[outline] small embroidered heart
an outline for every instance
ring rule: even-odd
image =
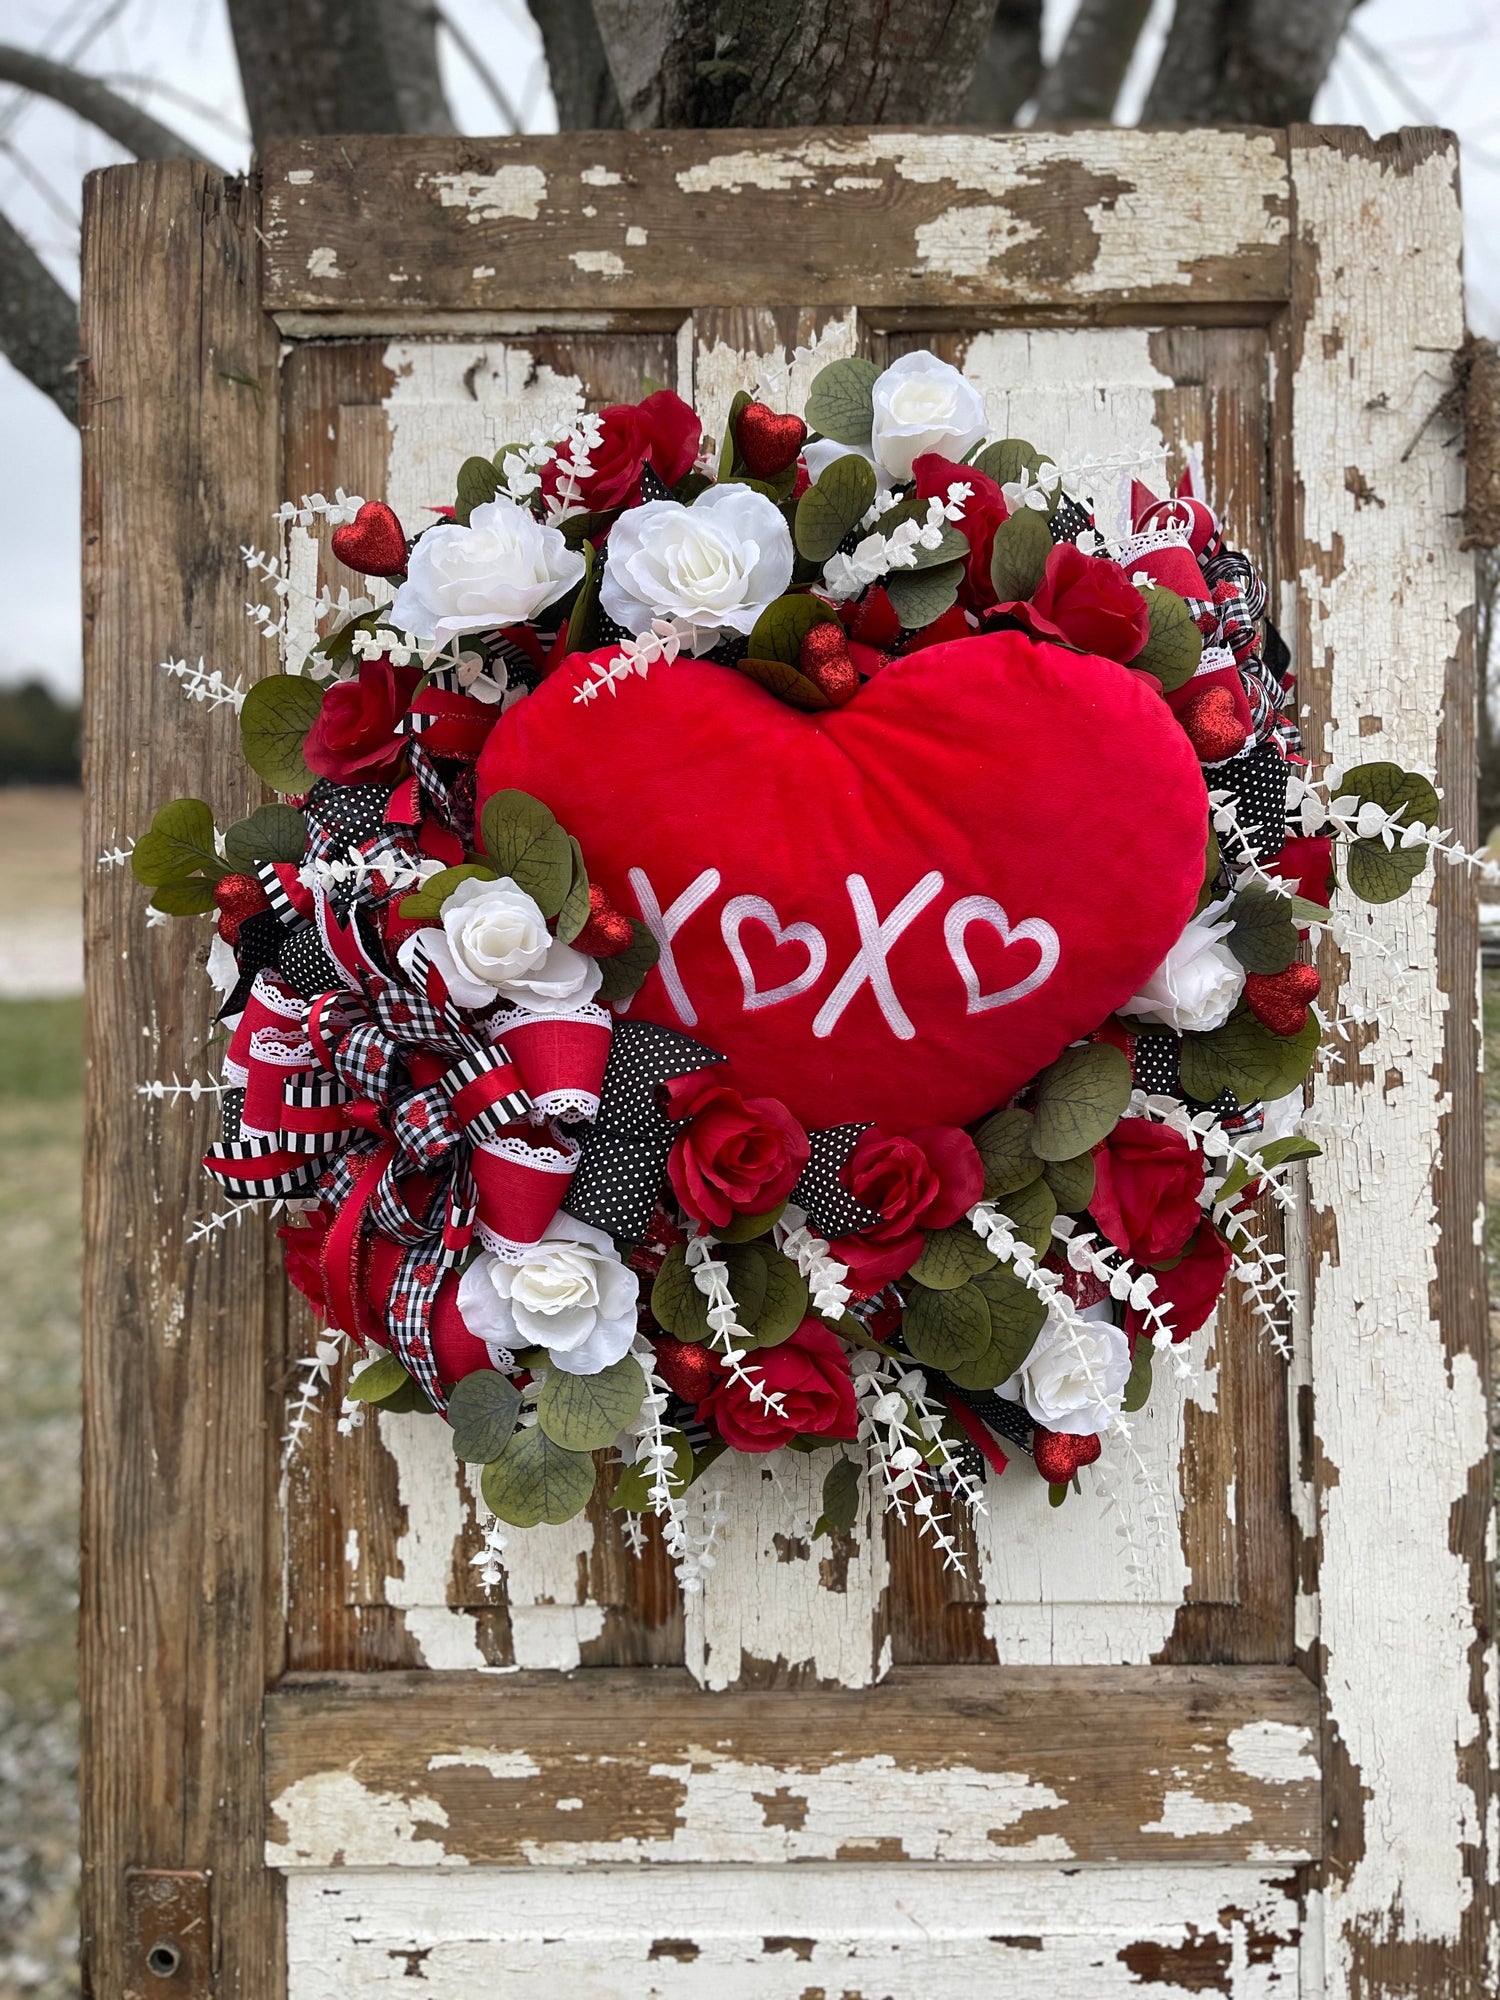
[[[749,471],[757,478],[770,480],[786,470],[797,458],[808,435],[807,425],[797,416],[776,414],[767,405],[752,401],[741,412],[735,426],[735,437],[740,455]]]
[[[332,537],[333,554],[346,566],[361,574],[388,578],[404,574],[408,558],[406,537],[398,517],[389,506],[381,502],[372,501],[362,504],[354,521],[335,528]]]
[[[1289,1037],[1299,1034],[1306,1023],[1311,1002],[1316,999],[1320,990],[1320,977],[1315,967],[1299,962],[1274,975],[1248,974],[1245,983],[1245,1001],[1258,1020],[1275,1035]]]
[[[600,884],[592,883],[590,887],[590,914],[582,929],[572,941],[574,949],[589,957],[606,958],[618,956],[629,947],[633,935],[630,920],[615,907]]]
[[[1220,686],[1207,689],[1187,702],[1179,713],[1179,719],[1202,763],[1213,764],[1233,756],[1244,747],[1247,732],[1235,709],[1233,697],[1228,688]]]
[[[212,890],[214,902],[218,910],[217,927],[222,940],[232,946],[238,942],[241,924],[249,917],[270,907],[267,894],[255,878],[242,874],[233,874],[222,877]]]
[[[847,638],[842,625],[829,621],[812,626],[804,635],[799,646],[799,665],[803,674],[814,683],[834,706],[843,705],[858,691],[859,677],[850,653]]]
[[[1093,1462],[1100,1457],[1101,1441],[1098,1436],[1058,1433],[1039,1427],[1033,1432],[1032,1445],[1033,1460],[1039,1474],[1050,1484],[1065,1484],[1071,1480],[1079,1467]]]
[[[709,1348],[703,1343],[681,1341],[666,1335],[656,1342],[654,1353],[656,1371],[671,1390],[685,1401],[692,1403],[700,1402],[719,1380],[719,1368]]]

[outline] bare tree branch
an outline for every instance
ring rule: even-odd
[[[994,17],[994,0],[754,0],[595,0],[595,12],[626,123],[633,128],[845,124],[948,124],[957,122]]]
[[[1011,125],[1019,108],[1034,94],[1041,74],[1042,0],[998,0],[988,37],[983,48],[961,111],[963,123],[995,128]]]
[[[1144,123],[1240,123],[1282,125],[1307,119],[1357,0],[1179,0],[1161,64],[1145,105]]]
[[[77,381],[78,317],[76,305],[21,234],[0,213],[0,349],[20,372],[54,401],[71,422],[77,423]]]
[[[14,84],[55,101],[98,128],[137,159],[198,157],[196,149],[145,111],[125,99],[98,78],[34,52],[0,44],[0,82]]]
[[[1036,122],[1042,124],[1078,119],[1110,119],[1135,47],[1151,7],[1151,0],[1082,0],[1058,56],[1042,79],[1037,95]]]
[[[560,129],[613,129],[622,125],[622,112],[591,0],[527,0],[530,10],[542,37]]]
[[[455,128],[440,80],[436,40],[437,14],[429,0],[228,0],[228,9],[254,141],[258,144],[269,136],[305,136],[351,132],[452,132]]]

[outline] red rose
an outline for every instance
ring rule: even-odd
[[[1185,1340],[1208,1320],[1221,1295],[1231,1260],[1230,1246],[1208,1221],[1202,1222],[1179,1262],[1157,1275],[1151,1301],[1171,1323],[1174,1343]],[[1129,1307],[1126,1318],[1126,1329],[1132,1339],[1151,1334],[1151,1323],[1145,1314]]]
[[[293,1285],[316,1309],[325,1321],[329,1315],[321,1266],[322,1246],[332,1219],[321,1209],[310,1210],[300,1225],[288,1224],[278,1228],[277,1235],[282,1244],[287,1277]]]
[[[633,405],[610,406],[599,413],[604,436],[588,455],[592,470],[579,482],[579,495],[591,511],[604,512],[641,503],[641,470],[647,462],[665,485],[673,488],[695,464],[701,440],[701,422],[692,408],[672,391],[659,390]],[[567,461],[558,459],[543,469],[543,490],[554,493],[567,469]]]
[[[1149,635],[1149,616],[1144,595],[1129,579],[1120,565],[1107,559],[1085,555],[1073,544],[1065,541],[1052,548],[1042,580],[1029,603],[1012,602],[999,608],[1019,619],[1034,636],[1058,638],[1083,651],[1124,664],[1139,654]]]
[[[961,603],[978,612],[992,607],[997,600],[990,573],[995,531],[1009,514],[1000,486],[989,476],[933,453],[919,455],[913,462],[916,496],[922,499],[937,497],[946,501],[949,486],[959,481],[971,488],[970,497],[963,501],[963,519],[956,524],[969,545],[965,579],[960,591]]]
[[[1333,877],[1332,840],[1326,837],[1300,837],[1287,840],[1277,856],[1264,864],[1269,872],[1285,880],[1291,893],[1328,907],[1330,900],[1330,885]]]
[[[316,775],[341,784],[379,782],[394,778],[405,753],[405,740],[395,734],[397,724],[408,710],[422,673],[416,666],[395,667],[384,655],[361,663],[357,678],[330,685],[304,744],[304,760]]]
[[[679,1202],[689,1215],[714,1227],[724,1227],[736,1215],[760,1215],[776,1208],[791,1192],[810,1156],[806,1131],[779,1100],[771,1098],[744,1099],[734,1088],[713,1082],[711,1071],[673,1079],[666,1087],[668,1115],[674,1119],[688,1118],[691,1122],[675,1137],[668,1160],[668,1175]]]
[[[1095,1220],[1112,1242],[1133,1261],[1153,1266],[1178,1257],[1202,1218],[1199,1196],[1205,1179],[1201,1155],[1180,1132],[1142,1118],[1123,1118],[1095,1152],[1096,1184],[1089,1208]]]
[[[844,1185],[866,1206],[885,1218],[867,1231],[838,1238],[831,1248],[848,1267],[854,1293],[866,1298],[909,1269],[923,1246],[923,1230],[950,1226],[982,1198],[984,1169],[973,1141],[958,1127],[932,1127],[906,1135],[890,1135],[874,1125],[863,1134],[839,1173]]]
[[[744,1367],[768,1392],[781,1398],[782,1415],[753,1400],[748,1389],[721,1362],[722,1379],[697,1406],[699,1419],[711,1424],[732,1448],[747,1452],[774,1451],[798,1435],[853,1440],[858,1428],[856,1399],[846,1356],[837,1335],[817,1317],[809,1315],[783,1344],[745,1354]]]

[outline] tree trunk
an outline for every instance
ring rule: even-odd
[[[998,0],[993,20],[962,109],[963,122],[992,129],[1011,125],[1019,108],[1034,94],[1041,74],[1042,0]]]
[[[1173,26],[1145,108],[1143,123],[1240,123],[1276,126],[1307,120],[1357,0],[1178,0]]]
[[[1056,61],[1046,72],[1037,95],[1036,122],[1042,124],[1074,120],[1109,121],[1152,0],[1082,0]]]
[[[782,0],[595,0],[596,15],[626,123],[631,128],[740,126],[779,127],[824,124],[951,124],[959,121],[974,72],[995,17],[993,0]]]
[[[606,56],[591,0],[527,0],[542,39],[560,130],[618,128],[622,122],[622,111]]]
[[[227,0],[253,138],[257,144],[271,136],[305,136],[346,132],[452,132],[455,128],[440,82],[436,42],[437,12],[425,0]]]

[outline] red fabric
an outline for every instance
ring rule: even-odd
[[[423,673],[417,666],[394,667],[386,656],[362,662],[356,678],[335,683],[325,692],[320,710],[305,740],[304,759],[315,774],[341,784],[372,783],[394,777],[405,752],[405,739],[395,734],[396,725],[405,713]]]
[[[665,1088],[668,1116],[691,1121],[674,1139],[668,1161],[667,1173],[679,1201],[688,1214],[715,1227],[725,1227],[735,1215],[765,1215],[789,1196],[810,1156],[808,1135],[780,1102],[773,1098],[744,1099],[736,1090],[720,1084],[710,1071],[670,1079]]]
[[[1227,663],[1222,667],[1204,673],[1200,671],[1180,687],[1165,694],[1166,705],[1178,718],[1206,693],[1221,689],[1227,692],[1231,700],[1235,719],[1242,726],[1241,745],[1253,732],[1253,718],[1238,667]]]
[[[1052,548],[1042,580],[1029,602],[1010,602],[998,608],[1019,619],[1036,636],[1057,638],[1086,652],[1124,664],[1139,654],[1149,635],[1149,615],[1144,597],[1116,562],[1085,555],[1072,543],[1062,542]]]
[[[734,670],[687,658],[618,683],[614,700],[575,702],[590,661],[579,656],[501,718],[478,762],[479,799],[511,786],[540,797],[581,844],[590,874],[626,912],[643,912],[630,872],[639,869],[664,912],[710,869],[718,874],[671,942],[684,1013],[658,964],[631,1003],[631,1015],[686,1031],[731,1059],[716,1076],[749,1096],[775,1094],[807,1129],[874,1120],[895,1131],[937,1123],[963,1125],[990,1110],[1137,991],[1162,962],[1197,902],[1207,824],[1206,789],[1192,748],[1160,699],[1122,667],[1002,631],[895,659],[843,707],[814,715],[792,709]],[[855,878],[883,924],[925,883],[927,900],[883,954],[899,1016],[866,979],[845,979],[859,950]],[[1036,987],[994,1000],[1043,971],[1047,932],[1013,933],[1031,919],[1056,933],[1057,964]],[[743,974],[725,940],[726,928],[745,959]]]
[[[1200,600],[1207,597],[1209,589],[1200,566],[1186,538],[1182,535],[1157,547],[1131,554],[1123,566],[1127,575],[1133,580],[1138,573],[1144,573],[1155,583],[1171,590],[1185,600]]]
[[[858,1429],[857,1406],[846,1354],[836,1334],[817,1317],[809,1315],[782,1345],[745,1354],[745,1369],[757,1377],[768,1392],[781,1396],[784,1414],[780,1415],[753,1401],[748,1390],[724,1369],[720,1383],[698,1404],[699,1419],[712,1425],[733,1449],[750,1452],[775,1450],[799,1435],[853,1439]]]
[[[1264,864],[1268,872],[1285,880],[1292,892],[1301,897],[1329,907],[1333,875],[1332,840],[1326,837],[1300,837],[1287,840],[1277,856]]]
[[[1201,1222],[1180,1262],[1158,1274],[1152,1300],[1172,1325],[1174,1343],[1186,1339],[1208,1320],[1222,1292],[1231,1260],[1230,1247],[1209,1222]],[[1126,1329],[1132,1339],[1151,1330],[1147,1317],[1132,1307],[1127,1310]]]
[[[1179,1132],[1146,1119],[1124,1118],[1094,1152],[1096,1183],[1088,1209],[1110,1240],[1134,1262],[1151,1266],[1178,1257],[1201,1219],[1199,1198],[1204,1180],[1202,1157]]]
[[[923,1230],[949,1227],[982,1197],[984,1170],[974,1141],[957,1127],[933,1127],[900,1137],[873,1127],[861,1136],[839,1175],[847,1188],[866,1206],[882,1214],[884,1221],[860,1234],[838,1238],[832,1246],[835,1255],[848,1266],[852,1292],[866,1299],[909,1269],[923,1247]]]
[[[971,488],[970,497],[963,502],[963,518],[956,526],[970,546],[960,600],[975,611],[982,611],[997,602],[990,571],[996,528],[1009,516],[999,483],[970,466],[963,466],[934,452],[917,456],[912,464],[916,496],[922,499],[936,497],[946,501],[949,487],[960,482]]]
[[[611,1030],[608,1020],[561,1016],[514,1020],[501,1015],[491,1027],[518,1070],[529,1095],[538,1103],[558,1091],[580,1092],[597,1099],[600,1094],[610,1046]]]
[[[288,1279],[326,1320],[328,1314],[321,1269],[321,1249],[331,1219],[325,1210],[315,1209],[308,1212],[299,1224],[285,1224],[276,1232],[283,1246],[284,1261]]]
[[[539,1140],[530,1128],[507,1128],[527,1141],[528,1157],[520,1160],[498,1149],[504,1141],[482,1142],[473,1148],[471,1167],[476,1191],[478,1220],[502,1239],[525,1246],[540,1241],[554,1217],[571,1181],[574,1159]]]

